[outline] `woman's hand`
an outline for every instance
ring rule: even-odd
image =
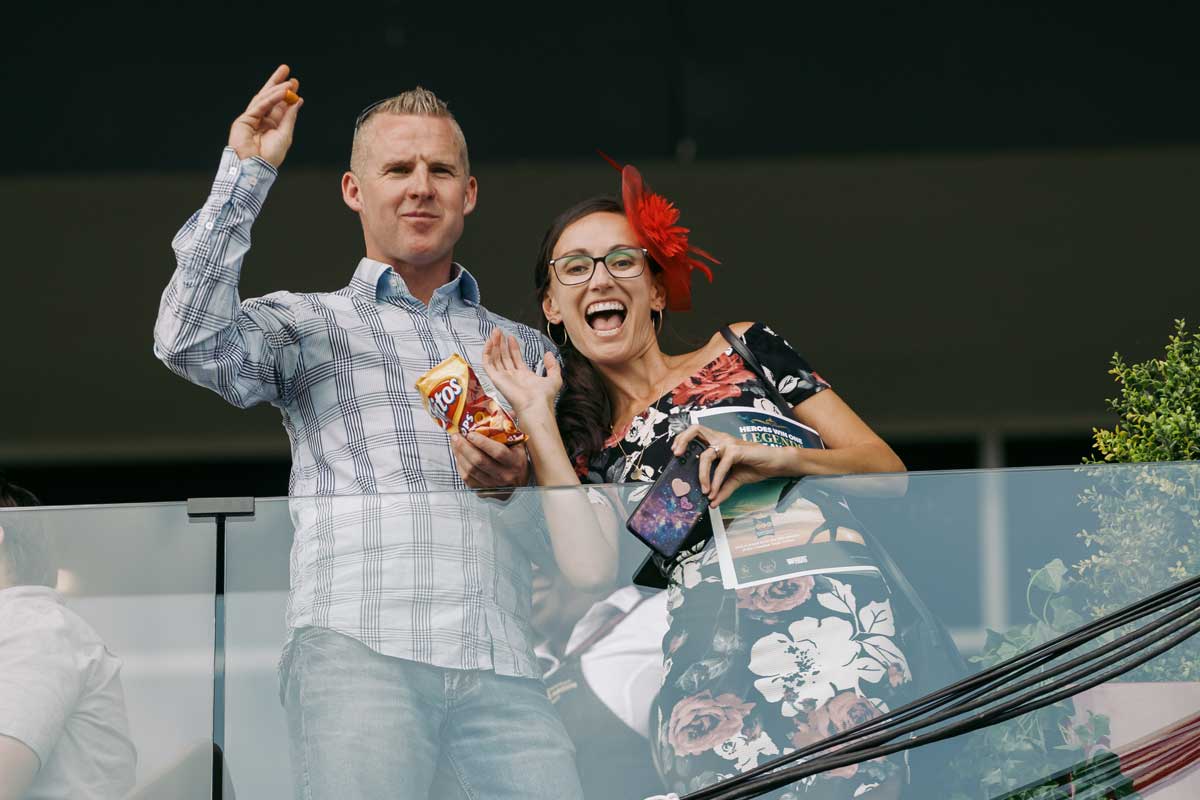
[[[673,455],[682,456],[690,440],[697,438],[708,445],[700,457],[699,472],[701,489],[709,499],[711,505],[719,505],[741,486],[754,483],[768,478],[792,474],[789,470],[788,447],[773,447],[745,441],[737,437],[699,425],[692,425],[677,436],[672,445]]]
[[[483,348],[483,365],[491,380],[512,406],[517,417],[534,413],[547,411],[553,416],[555,400],[562,386],[561,370],[556,358],[548,352],[543,356],[547,374],[538,377],[524,362],[519,345],[514,337],[505,336],[498,327],[492,332]]]

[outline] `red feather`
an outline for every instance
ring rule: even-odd
[[[713,274],[710,268],[692,254],[716,264],[721,263],[708,252],[689,244],[690,229],[678,225],[680,210],[664,197],[645,188],[640,173],[631,165],[621,166],[604,152],[597,150],[599,154],[622,174],[622,197],[626,216],[642,244],[662,269],[667,295],[668,310],[678,311],[691,309],[690,272],[698,268],[712,282]]]
[[[622,169],[621,165],[601,150],[597,149],[597,153],[611,165],[612,165],[619,173]]]

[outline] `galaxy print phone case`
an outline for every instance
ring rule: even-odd
[[[693,439],[682,456],[672,458],[629,518],[626,528],[656,553],[666,559],[674,558],[708,508],[708,498],[701,492],[699,478],[699,457],[706,447],[703,443]]]

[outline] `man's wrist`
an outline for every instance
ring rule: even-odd
[[[251,209],[253,215],[257,216],[278,173],[272,165],[260,157],[241,158],[233,147],[225,146],[214,181],[213,194],[219,204],[231,200],[238,205]]]
[[[278,176],[278,169],[260,155],[251,155],[244,158],[233,145],[227,145],[223,150],[217,174],[217,179],[227,181],[231,179],[237,180],[243,177],[255,179],[254,186],[263,182],[271,182]]]

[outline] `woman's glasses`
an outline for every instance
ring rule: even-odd
[[[613,251],[602,257],[595,257],[584,254],[575,254],[553,259],[548,262],[558,280],[565,285],[577,285],[589,282],[598,263],[603,263],[611,276],[618,279],[628,279],[637,277],[644,271],[649,252],[643,248],[621,248]]]

